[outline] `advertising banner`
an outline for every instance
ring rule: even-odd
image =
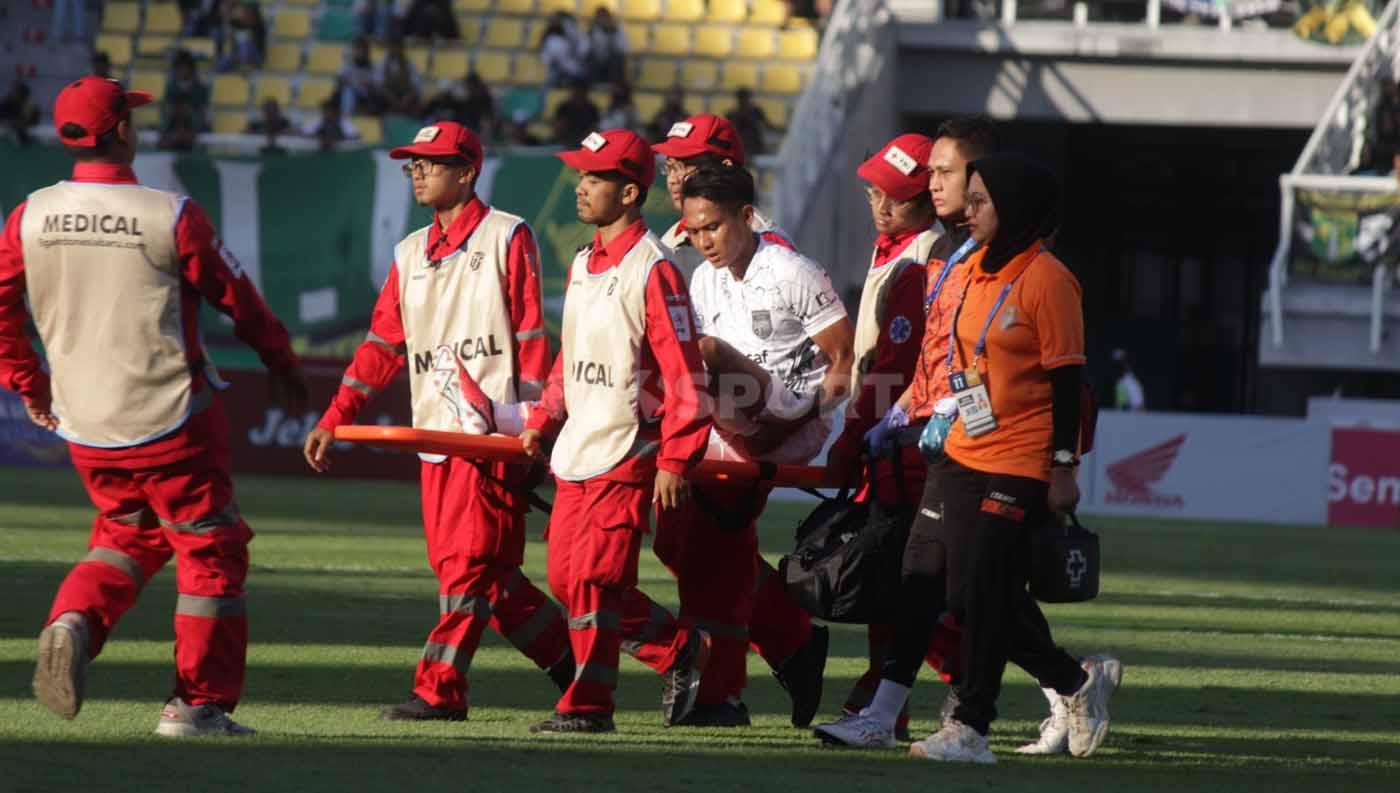
[[[0,465],[37,466],[49,467],[66,465],[69,458],[67,444],[56,435],[34,424],[30,419],[23,402],[17,393],[0,388]]]
[[[1395,529],[1400,528],[1400,431],[1336,427],[1332,429],[1332,449],[1327,488],[1328,523],[1333,525],[1366,526]]]

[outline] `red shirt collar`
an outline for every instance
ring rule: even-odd
[[[81,182],[116,183],[137,183],[137,177],[129,165],[98,162],[79,162],[74,165],[72,173],[72,181]]]
[[[426,248],[427,258],[431,261],[438,261],[460,249],[487,214],[488,208],[478,197],[474,196],[462,209],[446,230],[441,228],[436,212],[429,230]]]
[[[879,234],[875,243],[874,268],[878,268],[890,262],[910,244],[916,237],[928,229],[915,229],[897,235]]]
[[[635,244],[643,238],[648,231],[644,218],[639,218],[630,225],[610,242],[606,246],[602,244],[600,231],[595,233],[592,243],[592,252],[589,259],[588,269],[591,274],[598,274],[616,266]]]

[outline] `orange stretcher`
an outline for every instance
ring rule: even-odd
[[[525,462],[530,459],[517,437],[498,435],[481,435],[420,429],[402,426],[364,425],[346,425],[335,429],[335,440],[388,449],[505,462]],[[767,482],[776,486],[806,488],[836,487],[840,484],[830,481],[827,469],[823,467],[757,462],[703,460],[687,475],[689,479],[707,481]]]

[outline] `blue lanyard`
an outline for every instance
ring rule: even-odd
[[[949,258],[945,263],[930,292],[926,297],[924,305],[924,313],[928,314],[932,304],[939,294],[944,283],[954,267],[967,255],[977,247],[978,242],[970,237]]]
[[[1015,284],[1016,278],[1014,278],[1005,285],[994,303],[981,331],[980,337],[974,349],[972,367],[975,368],[977,363],[986,351],[986,341],[990,326],[1002,307],[1007,297]],[[946,363],[948,372],[952,372],[955,351],[957,346],[957,327],[962,306],[965,301],[966,291],[953,317],[949,332],[949,346]],[[969,276],[969,285],[972,276]]]

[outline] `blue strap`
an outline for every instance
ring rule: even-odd
[[[949,258],[945,263],[930,292],[926,297],[924,304],[924,311],[927,316],[932,304],[939,294],[948,276],[957,264],[977,247],[978,242],[970,237]]]
[[[1015,277],[1003,287],[983,326],[980,337],[974,349],[973,366],[986,353],[986,341],[990,326],[1002,307],[1015,283]],[[957,343],[957,327],[961,309],[966,296],[964,292],[964,301],[960,301],[958,308],[955,312],[949,331],[949,347],[947,357],[948,372],[952,372],[953,361]],[[1043,246],[1037,252],[1043,251]]]

